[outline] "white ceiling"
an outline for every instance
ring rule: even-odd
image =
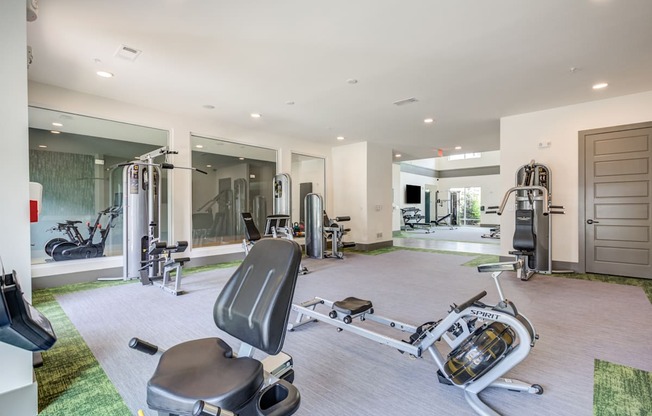
[[[60,0],[40,2],[39,18],[28,26],[28,43],[33,47],[34,61],[28,73],[31,80],[179,114],[225,121],[245,127],[335,145],[364,141],[383,143],[404,154],[404,159],[433,157],[438,147],[450,154],[455,146],[462,146],[461,152],[496,150],[499,146],[499,117],[652,90],[652,0],[369,0],[316,2],[303,0],[254,1],[250,0],[114,0],[108,1]],[[121,44],[144,51],[134,63],[114,56]],[[114,79],[103,79],[94,75],[100,69],[115,73]],[[414,96],[418,102],[398,107],[391,103]],[[608,82],[610,87],[596,92],[590,87],[596,82]],[[429,126],[422,121],[429,116],[437,120]],[[259,119],[250,118],[252,111],[264,115]],[[347,138],[342,143],[335,140],[339,134]],[[211,110],[203,108],[207,103],[216,107]],[[346,83],[357,78],[358,84]]]

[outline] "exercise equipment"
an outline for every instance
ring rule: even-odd
[[[291,217],[292,201],[291,195],[292,183],[290,175],[285,173],[280,173],[275,175],[273,181],[273,214],[283,214]]]
[[[421,214],[421,209],[416,207],[400,208],[405,230],[408,230],[408,226],[410,230],[424,228],[426,233],[430,233],[432,226],[430,222]],[[421,222],[422,219],[426,222]]]
[[[122,212],[121,200],[122,194],[116,194],[114,205],[99,212],[94,223],[91,226],[90,222],[86,224],[89,234],[87,238],[83,237],[77,226],[82,221],[74,220],[67,220],[63,223],[58,223],[48,231],[58,231],[64,233],[68,239],[59,237],[51,239],[45,244],[44,250],[47,255],[52,257],[53,261],[59,261],[104,257],[105,244],[111,229],[115,227],[115,221]],[[104,216],[109,217],[104,228],[102,225],[102,219]],[[99,242],[94,242],[95,236],[99,230],[100,238]]]
[[[4,266],[0,258],[1,272],[0,279],[0,341],[19,348],[35,352],[47,350],[53,346],[57,339],[50,321],[28,302],[24,297],[15,271],[9,274],[5,274]]]
[[[396,349],[412,357],[420,358],[427,351],[432,357],[438,369],[437,373],[439,381],[444,384],[453,385],[462,389],[467,402],[479,415],[494,415],[498,414],[481,400],[479,394],[489,387],[495,387],[534,394],[543,394],[543,388],[539,385],[501,377],[527,357],[538,336],[532,323],[518,311],[514,303],[505,298],[499,279],[503,271],[517,271],[520,266],[519,261],[479,265],[478,272],[491,272],[500,299],[494,306],[480,301],[488,294],[485,290],[459,305],[453,304],[446,317],[419,325],[405,323],[375,314],[372,301],[350,297],[335,302],[317,297],[292,307],[297,314],[296,321],[288,325],[288,330],[292,331],[306,324],[319,321],[335,326],[338,331],[348,331]],[[397,339],[371,330],[355,322],[368,320],[411,335],[407,340]],[[452,351],[446,354],[436,346],[442,339]],[[328,313],[322,313],[315,309],[319,304],[328,308]]]
[[[573,271],[554,271],[552,267],[552,218],[551,214],[564,214],[564,207],[560,205],[552,205],[551,172],[549,168],[532,160],[529,164],[521,166],[516,173],[516,186],[507,190],[500,205],[496,207],[490,207],[489,213],[502,214],[511,194],[515,192],[515,231],[513,239],[513,250],[508,253],[517,257],[516,261],[522,263],[517,276],[522,280],[527,280],[535,273],[549,274],[559,272],[569,273]]]
[[[160,415],[177,415],[194,414],[199,415],[282,416],[294,414],[300,405],[300,394],[292,383],[294,376],[292,357],[282,352],[287,325],[301,260],[301,249],[294,241],[282,239],[263,239],[256,244],[226,284],[216,300],[213,311],[214,323],[220,329],[242,342],[237,353],[221,338],[207,338],[187,341],[164,351],[135,337],[129,342],[130,347],[150,355],[161,354],[157,368],[147,385],[147,401],[149,408],[158,411]],[[252,357],[257,350],[268,355],[262,362]]]
[[[452,231],[457,224],[458,225],[457,215],[459,203],[459,192],[448,192],[448,199],[439,199],[439,189],[435,193],[435,219],[431,222],[437,226],[447,225]],[[440,215],[439,210],[445,206],[447,211],[442,215]]]
[[[350,216],[339,216],[332,221],[327,215],[323,208],[323,201],[321,195],[315,193],[311,193],[305,196],[305,238],[306,254],[308,257],[321,259],[329,257],[343,259],[342,249],[348,247],[355,247],[355,242],[344,242],[341,238],[351,230],[346,228],[338,223],[350,221]],[[329,240],[331,244],[331,252],[328,254],[327,247]]]
[[[161,216],[160,190],[161,186],[161,170],[183,169],[195,171],[205,174],[207,173],[196,168],[176,166],[169,162],[168,157],[177,153],[166,146],[138,157],[137,160],[117,165],[113,168],[123,168],[122,178],[124,191],[123,204],[125,215],[123,223],[123,244],[124,248],[123,257],[123,280],[138,279],[144,284],[150,284],[155,280],[159,280],[164,278],[161,267],[168,261],[161,261],[163,252],[156,249],[155,243],[167,244],[161,241],[159,224]],[[164,157],[164,161],[160,163],[153,163],[157,157]],[[179,275],[176,280],[181,280]]]
[[[489,232],[490,233],[481,235],[482,238],[496,239],[500,239],[500,227],[499,225],[493,228],[490,228]],[[490,209],[493,207],[489,207]],[[493,208],[497,208],[499,207],[495,207]]]
[[[149,248],[148,253],[149,259],[145,261],[141,270],[141,282],[143,285],[152,284],[176,296],[183,293],[181,287],[182,271],[183,265],[191,260],[187,257],[172,257],[172,253],[178,253],[185,252],[188,246],[188,241],[178,241],[173,245],[169,245],[164,241],[153,241]],[[161,272],[160,276],[149,276],[147,272],[153,262],[163,263],[159,268]],[[172,271],[176,272],[174,278],[170,275]]]
[[[255,243],[263,238],[281,238],[293,240],[293,233],[290,224],[290,217],[286,215],[271,215],[267,217],[264,234],[261,234],[255,223],[252,214],[244,211],[241,215],[244,230],[245,238],[242,243],[246,257]],[[301,264],[299,272],[303,275],[309,273],[309,269]]]

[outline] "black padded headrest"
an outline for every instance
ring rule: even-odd
[[[227,283],[218,297],[214,306],[214,321],[219,328],[249,345],[271,355],[277,354],[282,348],[301,259],[301,249],[296,242],[284,239],[263,239],[256,243]]]
[[[241,212],[241,216],[245,226],[245,231],[244,229],[246,239],[251,242],[261,240],[261,235],[253,220],[251,213],[245,212]]]

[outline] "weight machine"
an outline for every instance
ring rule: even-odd
[[[490,207],[488,213],[502,214],[511,194],[515,193],[515,231],[513,239],[513,246],[515,250],[508,253],[516,256],[516,260],[521,264],[517,274],[521,280],[528,280],[535,272],[544,274],[559,273],[572,273],[572,271],[554,271],[552,267],[552,218],[551,214],[564,214],[564,207],[560,205],[552,205],[551,171],[546,165],[539,164],[532,160],[529,164],[521,166],[516,173],[516,185],[506,192],[500,205],[496,207]]]
[[[160,185],[162,169],[185,169],[208,174],[196,168],[175,166],[167,160],[169,156],[177,153],[166,146],[143,155],[133,161],[117,165],[123,169],[123,186],[124,192],[123,207],[125,213],[123,239],[123,280],[139,279],[143,285],[154,284],[175,295],[180,294],[181,268],[190,258],[173,259],[171,254],[184,251],[189,243],[180,240],[172,246],[161,240],[159,224],[161,216]],[[177,273],[173,288],[168,284],[172,283],[170,274],[173,268]],[[163,163],[154,163],[154,159],[161,156],[165,158]]]
[[[323,208],[323,201],[321,195],[314,193],[308,193],[305,198],[305,236],[306,254],[308,257],[321,259],[329,257],[343,259],[344,257],[341,249],[355,246],[355,242],[343,242],[341,238],[351,230],[338,223],[351,221],[349,216],[341,216],[337,217],[333,220],[329,218]],[[327,252],[326,248],[329,239],[331,243],[331,253]]]

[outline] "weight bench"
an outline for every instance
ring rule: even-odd
[[[184,264],[190,261],[190,257],[181,257],[173,258],[171,254],[185,252],[188,246],[188,241],[177,241],[175,245],[169,245],[163,241],[155,241],[150,246],[148,253],[149,256],[163,256],[156,259],[146,261],[141,269],[141,281],[144,284],[151,283],[176,296],[183,293],[181,288],[182,270]],[[162,267],[162,272],[159,277],[151,278],[146,275],[146,270],[152,262],[163,262]],[[176,272],[174,280],[171,275],[172,270]]]
[[[246,212],[242,212],[241,215],[245,227],[244,231],[245,235],[242,244],[246,256],[257,241],[266,238],[281,238],[289,240],[293,240],[290,219],[289,215],[277,214],[268,216],[266,220],[265,230],[265,234],[261,235],[253,220],[251,213]],[[309,273],[308,267],[301,265],[299,273],[303,275]]]

